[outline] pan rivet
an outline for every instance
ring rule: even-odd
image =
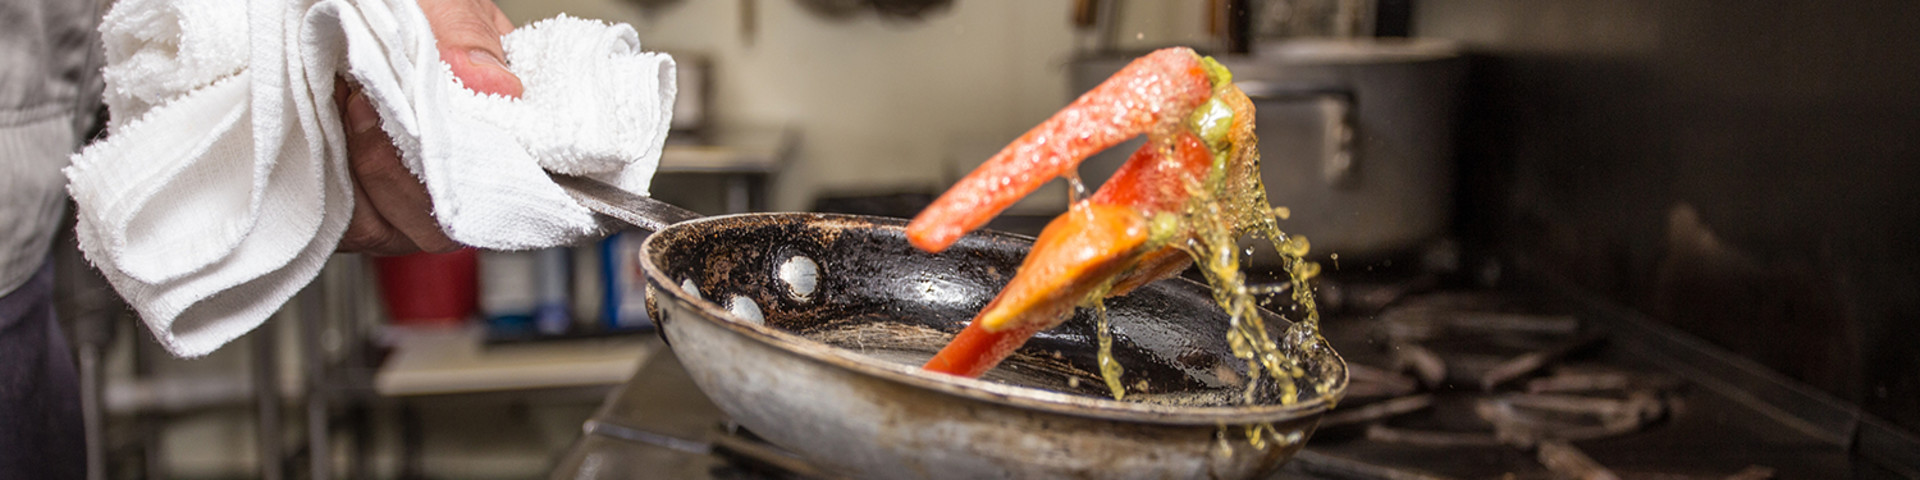
[[[765,325],[764,317],[756,302],[747,296],[741,295],[735,295],[729,300],[728,310],[737,317],[744,321],[758,325]]]
[[[697,286],[691,278],[687,278],[680,284],[681,289],[696,299],[704,300],[704,297],[699,290]]]
[[[804,302],[808,301],[818,285],[818,265],[809,258],[804,256],[792,256],[781,264],[778,270],[778,277],[788,286],[790,291],[797,300]]]

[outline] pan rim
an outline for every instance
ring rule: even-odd
[[[1337,351],[1329,351],[1341,367],[1339,377],[1327,394],[1289,405],[1269,404],[1246,406],[1186,406],[1119,401],[1108,398],[1092,397],[926,371],[917,367],[893,363],[814,341],[793,333],[739,319],[721,305],[681,289],[654,261],[655,252],[665,247],[658,244],[680,233],[674,231],[701,228],[713,223],[742,221],[771,222],[801,221],[810,223],[827,221],[858,222],[881,228],[904,229],[906,219],[860,215],[803,212],[799,213],[750,213],[705,217],[674,224],[646,238],[639,252],[641,269],[653,289],[699,311],[701,320],[802,358],[857,373],[926,390],[1006,406],[1088,418],[1177,425],[1241,425],[1257,423],[1281,423],[1312,418],[1329,410],[1344,394],[1350,380],[1346,362]],[[969,234],[1031,243],[1033,237],[983,229]],[[1162,280],[1198,283],[1184,279]]]

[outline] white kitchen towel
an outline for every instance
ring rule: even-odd
[[[598,178],[645,195],[668,130],[675,87],[672,59],[643,51],[632,28],[563,16],[529,25],[502,37],[509,68],[526,88],[519,100],[466,91],[440,59],[424,15],[413,0],[121,0],[102,21],[111,136],[81,151],[67,171],[80,218],[77,232],[87,256],[141,315],[160,342],[178,356],[201,356],[255,327],[313,278],[337,245],[353,209],[353,188],[346,164],[343,126],[332,100],[336,74],[359,82],[410,170],[422,180],[434,202],[434,215],[452,240],[487,249],[532,249],[568,243],[594,230],[593,217],[547,178],[546,170]]]

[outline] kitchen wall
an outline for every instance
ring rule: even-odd
[[[1735,0],[1514,1],[1430,0],[1413,3],[1412,34],[1460,39],[1475,52],[1462,151],[1462,225],[1469,237],[1541,270],[1555,272],[1911,428],[1920,430],[1920,249],[1920,139],[1920,3],[1896,0],[1751,2]]]
[[[804,135],[798,157],[774,182],[774,210],[807,209],[817,195],[827,192],[937,191],[982,159],[953,157],[954,151],[978,151],[970,146],[989,141],[1003,144],[1068,102],[1066,67],[1077,43],[1090,42],[1070,29],[1071,1],[957,1],[918,20],[883,19],[870,13],[845,19],[829,19],[810,12],[793,0],[705,0],[691,1],[573,0],[498,0],[502,9],[518,24],[562,13],[634,24],[646,49],[706,55],[713,65],[713,118],[721,125],[793,125]],[[1205,11],[1201,3],[1124,1],[1119,46],[1204,42]]]

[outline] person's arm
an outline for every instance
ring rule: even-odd
[[[355,186],[354,212],[338,250],[386,255],[396,255],[423,251],[444,253],[461,247],[446,236],[432,215],[432,203],[423,185],[402,164],[397,150],[379,125],[378,113],[356,87],[341,83],[347,88],[336,88],[335,99],[346,127],[350,169]],[[500,37],[515,28],[502,12],[489,0],[418,0],[436,37],[440,55],[466,87],[476,92],[518,97],[524,89],[519,79],[506,69]]]

